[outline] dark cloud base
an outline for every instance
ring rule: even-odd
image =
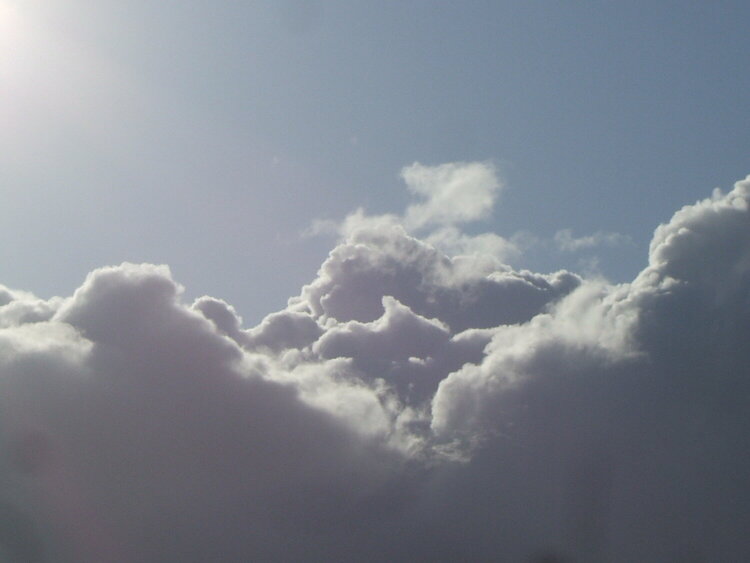
[[[564,272],[545,275],[513,269],[476,250],[489,239],[454,238],[471,251],[450,253],[405,229],[438,223],[438,230],[483,215],[500,187],[487,167],[411,168],[427,201],[411,207],[404,218],[350,216],[343,237],[310,284],[283,309],[247,330],[230,304],[207,296],[188,306],[165,266],[127,264],[95,270],[71,297],[42,300],[23,292],[0,288],[0,363],[3,497],[0,506],[0,555],[19,561],[496,561],[657,562],[750,560],[750,373],[750,178],[680,211],[655,231],[647,266],[631,284],[614,285]],[[464,197],[450,214],[442,201],[474,178],[477,206]],[[430,196],[433,175],[445,184]]]

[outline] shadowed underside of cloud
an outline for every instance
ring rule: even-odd
[[[414,164],[402,173],[412,192],[422,198],[401,217],[352,214],[339,228],[342,238],[314,279],[283,309],[249,329],[226,301],[206,296],[188,306],[166,266],[126,264],[94,270],[71,297],[48,300],[0,287],[0,376],[4,501],[30,517],[51,561],[145,561],[349,560],[542,561],[545,553],[570,561],[741,561],[750,558],[750,485],[749,347],[750,327],[750,178],[682,210],[655,231],[647,266],[631,284],[612,285],[563,272],[540,274],[512,269],[478,245],[437,245],[441,229],[458,230],[458,224],[487,216],[501,186],[489,164],[462,163],[430,167]]]

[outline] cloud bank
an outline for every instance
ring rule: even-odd
[[[127,264],[94,270],[72,296],[48,300],[0,286],[0,364],[3,488],[0,525],[22,531],[11,537],[0,529],[0,545],[18,559],[46,561],[211,561],[286,560],[325,561],[741,561],[750,558],[750,485],[749,337],[750,333],[750,178],[681,210],[655,231],[645,269],[629,284],[612,285],[564,271],[546,274],[513,269],[500,261],[501,237],[468,235],[459,226],[488,216],[502,187],[493,168],[480,162],[435,166],[411,165],[401,174],[418,201],[401,216],[353,213],[336,228],[342,237],[311,282],[281,310],[249,329],[226,301],[205,296],[188,305],[166,266]]]

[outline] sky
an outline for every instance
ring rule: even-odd
[[[361,2],[197,2],[0,0],[0,461],[0,547],[19,560],[68,562],[306,560],[580,562],[740,561],[750,559],[747,378],[750,301],[750,197],[746,37],[747,3]]]
[[[229,299],[252,324],[280,307],[315,275],[334,240],[299,236],[315,219],[339,220],[358,206],[377,213],[397,212],[409,201],[399,171],[416,161],[428,165],[465,161],[493,161],[508,188],[490,218],[473,229],[539,240],[515,265],[541,271],[590,269],[595,256],[601,273],[614,281],[629,281],[643,266],[652,230],[676,209],[703,197],[715,186],[726,188],[746,174],[748,91],[743,24],[748,13],[745,3],[583,3],[573,6],[550,2],[197,2],[3,0],[2,5],[0,180],[4,202],[0,224],[3,245],[1,280],[48,297],[71,292],[90,269],[123,261],[168,263],[196,296],[207,293]],[[560,253],[550,241],[565,228],[578,238],[609,231],[630,239],[605,253]]]

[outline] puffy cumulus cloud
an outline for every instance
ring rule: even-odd
[[[649,267],[643,274],[650,275],[653,271],[663,278],[669,278],[682,282],[720,288],[719,294],[729,297],[747,291],[747,280],[750,257],[748,250],[748,234],[750,230],[747,219],[748,205],[748,182],[737,183],[731,192],[724,194],[719,190],[715,190],[711,198],[686,207],[677,212],[671,222],[657,228],[650,246]]]
[[[302,348],[313,343],[324,331],[310,314],[292,310],[285,310],[268,315],[259,325],[249,330],[241,330],[242,319],[237,314],[233,307],[222,300],[207,296],[200,298],[193,304],[193,308],[197,309],[216,326],[217,330],[233,339],[236,343],[247,349],[258,349],[276,352],[292,348]]]
[[[342,238],[311,282],[280,311],[247,329],[231,304],[205,296],[188,305],[167,267],[129,264],[95,270],[71,297],[46,300],[0,287],[0,379],[3,423],[0,524],[20,530],[13,541],[0,534],[5,549],[19,557],[53,561],[440,560],[485,561],[743,561],[750,555],[749,416],[750,321],[750,178],[682,210],[655,231],[647,266],[631,284],[610,285],[564,272],[541,274],[515,270],[482,253],[451,253],[429,241],[436,229],[417,239],[401,217],[353,214],[343,223]],[[452,198],[451,189],[431,186],[465,179],[460,165],[438,170],[411,169],[426,198]],[[477,168],[477,204],[459,217],[476,217],[490,183]],[[438,228],[456,228],[458,214]]]
[[[369,357],[374,359],[384,357],[406,359],[413,357],[423,358],[431,355],[439,347],[445,344],[449,336],[449,329],[438,320],[421,317],[392,297],[386,295],[383,299],[384,314],[381,318],[370,323],[363,323],[352,321],[331,327],[314,345],[314,349],[324,357]]]
[[[447,480],[456,488],[455,509],[462,505],[460,498],[481,494],[511,504],[513,518],[501,535],[480,517],[470,523],[453,521],[485,557],[504,544],[519,557],[544,541],[579,561],[622,561],[743,560],[750,551],[750,545],[742,531],[750,521],[747,503],[750,492],[744,478],[750,468],[747,452],[750,417],[744,403],[748,388],[747,372],[750,307],[748,180],[738,183],[732,191],[685,208],[656,230],[647,267],[633,283],[612,288],[587,282],[530,322],[498,329],[479,364],[465,366],[442,380],[432,403],[432,427],[437,436],[474,452],[474,457]],[[514,540],[517,534],[530,534],[528,539]]]
[[[421,317],[392,297],[386,296],[383,300],[384,312],[381,318],[369,323],[351,321],[333,326],[313,345],[313,351],[325,358],[352,358],[354,367],[360,371],[366,379],[386,381],[397,390],[399,397],[408,402],[418,402],[431,396],[440,379],[440,374],[433,373],[426,367],[436,363],[435,359],[445,347],[449,346],[451,337],[448,327],[438,320]]]
[[[566,271],[545,275],[513,270],[485,255],[448,255],[426,242],[407,234],[401,226],[376,222],[377,228],[373,228],[370,221],[364,221],[357,229],[353,229],[347,238],[333,250],[322,266],[317,279],[303,288],[301,296],[290,301],[290,308],[339,321],[359,320],[366,323],[377,318],[383,313],[382,296],[392,296],[422,316],[440,319],[456,331],[472,328],[483,328],[529,320],[548,303],[569,292],[581,282],[579,277]]]
[[[49,560],[96,561],[230,560],[264,553],[299,559],[301,552],[283,539],[288,530],[320,529],[338,530],[344,516],[375,493],[388,488],[389,472],[403,463],[397,454],[381,442],[347,427],[338,418],[304,401],[295,387],[260,372],[235,341],[220,332],[215,322],[179,301],[181,290],[164,267],[127,264],[94,271],[72,297],[62,301],[50,321],[20,324],[0,331],[4,426],[10,450],[22,450],[7,464],[24,478],[37,500],[35,514],[60,540],[56,548],[68,552],[49,554]],[[307,506],[316,506],[314,523],[306,519]]]
[[[0,327],[5,327],[23,323],[38,322],[48,320],[53,314],[60,299],[43,300],[36,298],[30,293],[12,290],[0,285]]]

